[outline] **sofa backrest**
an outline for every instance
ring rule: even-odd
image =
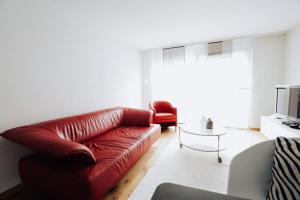
[[[0,134],[0,136],[28,147],[40,153],[48,155],[57,158],[70,160],[82,163],[95,163],[96,159],[92,151],[81,143],[85,141],[98,136],[118,127],[123,126],[148,127],[150,126],[152,112],[148,110],[135,109],[131,108],[112,108],[80,115],[58,119],[10,129]]]
[[[123,108],[110,108],[112,109],[107,109],[80,115],[63,118],[39,123],[31,125],[32,126],[41,128],[46,129],[51,132],[63,139],[75,142],[79,142],[79,143],[111,130],[120,126],[123,122],[123,112],[124,112]]]

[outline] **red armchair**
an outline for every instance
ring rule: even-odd
[[[175,130],[176,130],[177,124],[177,108],[173,106],[172,105],[172,104],[166,101],[155,101],[151,103],[150,104],[150,110],[151,108],[154,112],[153,119],[153,123],[160,124],[162,127],[175,126]]]

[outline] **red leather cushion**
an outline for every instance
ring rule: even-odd
[[[96,164],[85,166],[87,165],[73,165],[68,163],[58,162],[54,160],[40,158],[36,155],[25,158],[20,162],[20,169],[21,179],[26,183],[40,190],[53,194],[61,199],[83,200],[98,200],[110,189],[115,185],[143,154],[160,135],[160,127],[157,125],[152,125],[149,127],[121,127],[98,136],[84,143],[93,153],[97,161]]]
[[[151,123],[151,119],[153,114],[153,111],[149,110],[136,109],[130,108],[124,108],[124,116],[123,125],[126,126],[140,126],[149,127]]]
[[[130,151],[130,147],[136,143],[140,143],[140,140],[151,139],[153,131],[157,131],[157,127],[155,125],[151,125],[151,128],[147,127],[121,127],[113,130],[107,133],[84,143],[84,145],[88,147],[94,154],[97,162],[102,162],[109,158],[109,159],[114,160],[112,159],[117,159],[122,152]],[[151,142],[152,141],[146,141]]]
[[[40,123],[32,125],[42,128],[46,129],[52,132],[60,137],[60,138],[76,142],[82,142],[89,139],[94,137],[99,134],[101,134],[118,127],[121,126],[123,118],[123,108],[112,108],[80,115],[58,119]]]
[[[155,118],[155,122],[157,122],[164,121],[162,122],[171,121],[176,121],[177,116],[175,114],[169,113],[156,113]]]

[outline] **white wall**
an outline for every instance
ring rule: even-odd
[[[143,96],[143,107],[145,108],[149,108],[149,104],[152,100],[152,96],[151,91],[152,91],[151,86],[151,65],[151,58],[152,56],[150,52],[141,52],[141,59],[142,77],[143,82],[142,80]]]
[[[251,113],[249,125],[252,128],[260,128],[260,116],[265,115],[270,115],[274,113],[275,101],[275,85],[279,84],[283,84],[283,73],[285,54],[285,34],[278,35],[274,35],[262,37],[253,38],[252,43],[253,52],[252,53],[252,98]]]
[[[286,55],[284,76],[284,80],[285,84],[300,84],[300,34],[300,24],[298,24],[298,25],[286,34]]]
[[[122,33],[118,31],[118,26],[110,23],[110,19],[101,16],[102,12],[92,7],[87,7],[83,4],[77,4],[70,1],[64,4],[59,1],[44,1],[32,0],[26,1],[4,0],[0,2],[0,132],[13,127],[54,118],[92,111],[103,108],[115,106],[126,106],[141,107],[142,99],[140,57],[139,52],[122,41]],[[29,152],[29,150],[0,138],[0,193],[19,183],[17,168],[18,159]]]

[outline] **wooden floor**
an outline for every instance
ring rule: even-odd
[[[173,137],[175,137],[174,128],[170,128],[162,131],[162,135],[150,148],[141,158],[131,169],[119,182],[114,189],[107,194],[104,199],[107,200],[124,200],[128,199],[128,198],[135,188],[145,175],[152,165],[153,163]],[[54,198],[44,194],[38,193],[27,188],[21,184],[1,194],[0,195],[0,200],[53,200]]]

